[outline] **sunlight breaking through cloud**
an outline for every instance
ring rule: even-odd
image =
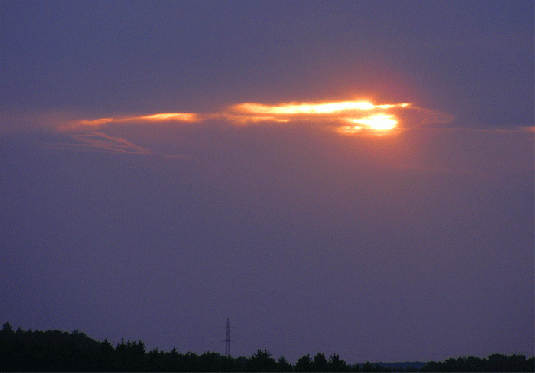
[[[454,119],[449,115],[431,110],[419,108],[409,103],[398,103],[376,104],[366,99],[308,102],[291,102],[271,104],[246,102],[232,105],[219,112],[211,113],[175,112],[132,115],[65,121],[55,125],[55,129],[65,134],[81,146],[111,151],[139,154],[151,154],[150,150],[138,146],[123,138],[116,138],[109,134],[106,128],[110,130],[132,125],[147,126],[162,124],[196,124],[208,121],[218,121],[238,126],[285,124],[283,125],[302,124],[309,125],[345,136],[396,135],[402,130],[417,127],[425,123],[446,123]]]
[[[388,131],[397,127],[399,119],[392,111],[392,109],[406,108],[412,105],[407,103],[377,105],[365,100],[355,100],[353,101],[327,102],[282,103],[275,105],[268,105],[260,103],[242,103],[231,106],[219,113],[159,113],[137,116],[124,116],[72,121],[61,127],[65,131],[87,127],[98,127],[109,124],[132,123],[146,122],[151,123],[171,122],[196,123],[212,119],[217,119],[240,125],[264,122],[286,123],[299,121],[304,122],[316,122],[320,120],[345,129],[348,124],[358,124],[350,127],[355,131],[362,129],[381,131]]]

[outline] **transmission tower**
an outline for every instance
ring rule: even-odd
[[[226,323],[226,328],[225,351],[225,355],[228,357],[230,357],[230,341],[231,343],[230,334],[230,323],[228,317]]]

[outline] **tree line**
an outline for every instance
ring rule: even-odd
[[[303,356],[293,365],[283,357],[275,359],[268,350],[259,350],[250,357],[238,357],[226,356],[213,352],[206,352],[200,355],[191,352],[179,353],[175,348],[169,352],[160,351],[156,348],[147,352],[143,341],[121,341],[114,346],[107,339],[99,342],[76,330],[71,333],[55,330],[41,331],[23,330],[19,327],[15,332],[9,323],[5,323],[0,333],[0,371],[135,371],[242,372],[389,372],[411,371],[432,372],[474,371],[531,372],[535,370],[533,357],[528,359],[522,355],[509,355],[494,354],[485,359],[474,357],[462,357],[441,362],[428,362],[418,370],[414,366],[400,367],[391,367],[368,363],[348,365],[338,354],[330,355],[328,359],[322,352],[312,357],[308,354]]]

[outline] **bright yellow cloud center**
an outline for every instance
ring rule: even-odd
[[[285,103],[278,105],[269,106],[257,103],[245,103],[236,105],[232,108],[237,111],[240,112],[262,114],[314,114],[327,114],[355,110],[369,110],[375,107],[372,103],[361,101],[346,101],[344,102],[320,103],[312,104],[314,103]]]
[[[395,129],[398,124],[398,118],[388,111],[394,108],[405,108],[411,105],[407,103],[376,105],[368,101],[358,100],[356,101],[324,102],[314,103],[282,103],[275,105],[269,105],[258,103],[244,103],[235,105],[229,109],[235,114],[229,114],[227,118],[241,123],[267,121],[288,122],[294,120],[299,120],[303,121],[320,119],[330,123],[351,123],[353,126],[337,126],[336,131],[346,133],[355,133],[362,130],[371,130],[384,132]]]
[[[398,122],[393,115],[381,114],[377,114],[371,116],[360,119],[355,119],[351,120],[352,122],[365,125],[370,129],[379,130],[390,130],[395,128]]]

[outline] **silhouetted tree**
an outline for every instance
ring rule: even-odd
[[[298,372],[308,372],[312,371],[312,362],[310,356],[310,354],[307,354],[298,359],[298,360],[295,366],[295,371]]]
[[[147,353],[143,341],[132,342],[123,340],[114,347],[107,339],[102,342],[98,342],[90,338],[85,334],[76,330],[71,333],[56,330],[42,331],[23,330],[19,327],[15,332],[9,323],[4,323],[0,335],[0,371],[183,371],[194,372],[217,371],[223,372],[254,371],[275,371],[284,372],[293,370],[297,372],[309,371],[354,372],[384,372],[393,371],[389,367],[367,362],[361,365],[349,366],[335,353],[327,360],[323,353],[317,353],[312,360],[309,354],[300,357],[294,367],[282,356],[276,361],[268,350],[259,350],[249,358],[245,357],[232,358],[212,352],[207,352],[200,355],[190,352],[181,355],[175,348],[169,352],[160,351],[157,347]],[[448,359],[442,362],[429,362],[420,369],[424,372],[441,371],[531,372],[535,371],[534,357],[527,358],[523,355],[510,355],[492,354],[486,359],[471,356]],[[415,369],[406,368],[405,371],[414,371]]]
[[[13,332],[13,329],[9,322],[7,322],[3,324],[3,326],[2,331],[9,332]]]
[[[279,372],[289,372],[293,371],[293,367],[292,366],[287,360],[284,356],[280,356],[276,363],[276,370]]]
[[[431,361],[419,370],[425,372],[460,372],[464,371],[483,372],[531,372],[535,371],[534,358],[526,359],[525,355],[513,355],[509,356],[497,354],[492,354],[486,359],[471,356],[467,357],[450,358],[442,362],[437,362]]]
[[[139,370],[143,365],[145,354],[145,347],[143,341],[134,342],[130,341],[124,342],[123,338],[120,343],[118,343],[115,350],[116,352],[116,362],[118,370],[123,371],[134,371]]]
[[[376,364],[372,364],[368,361],[367,361],[356,371],[365,372],[386,372],[390,371],[390,369],[381,367],[380,365]]]
[[[312,370],[316,372],[324,372],[328,371],[328,362],[324,354],[319,352],[314,356],[312,366]]]
[[[334,355],[331,355],[328,363],[329,367],[329,371],[336,372],[346,372],[350,371],[349,367],[348,367],[346,362],[343,360],[339,358],[341,357],[337,354],[332,354]]]
[[[218,353],[210,352],[206,352],[201,355],[200,356],[199,362],[201,363],[199,367],[200,371],[215,371],[220,369],[221,363],[223,359],[223,357]]]
[[[277,367],[276,362],[269,351],[265,349],[261,350],[259,349],[250,359],[246,366],[248,370],[258,372],[270,372],[277,371]]]

